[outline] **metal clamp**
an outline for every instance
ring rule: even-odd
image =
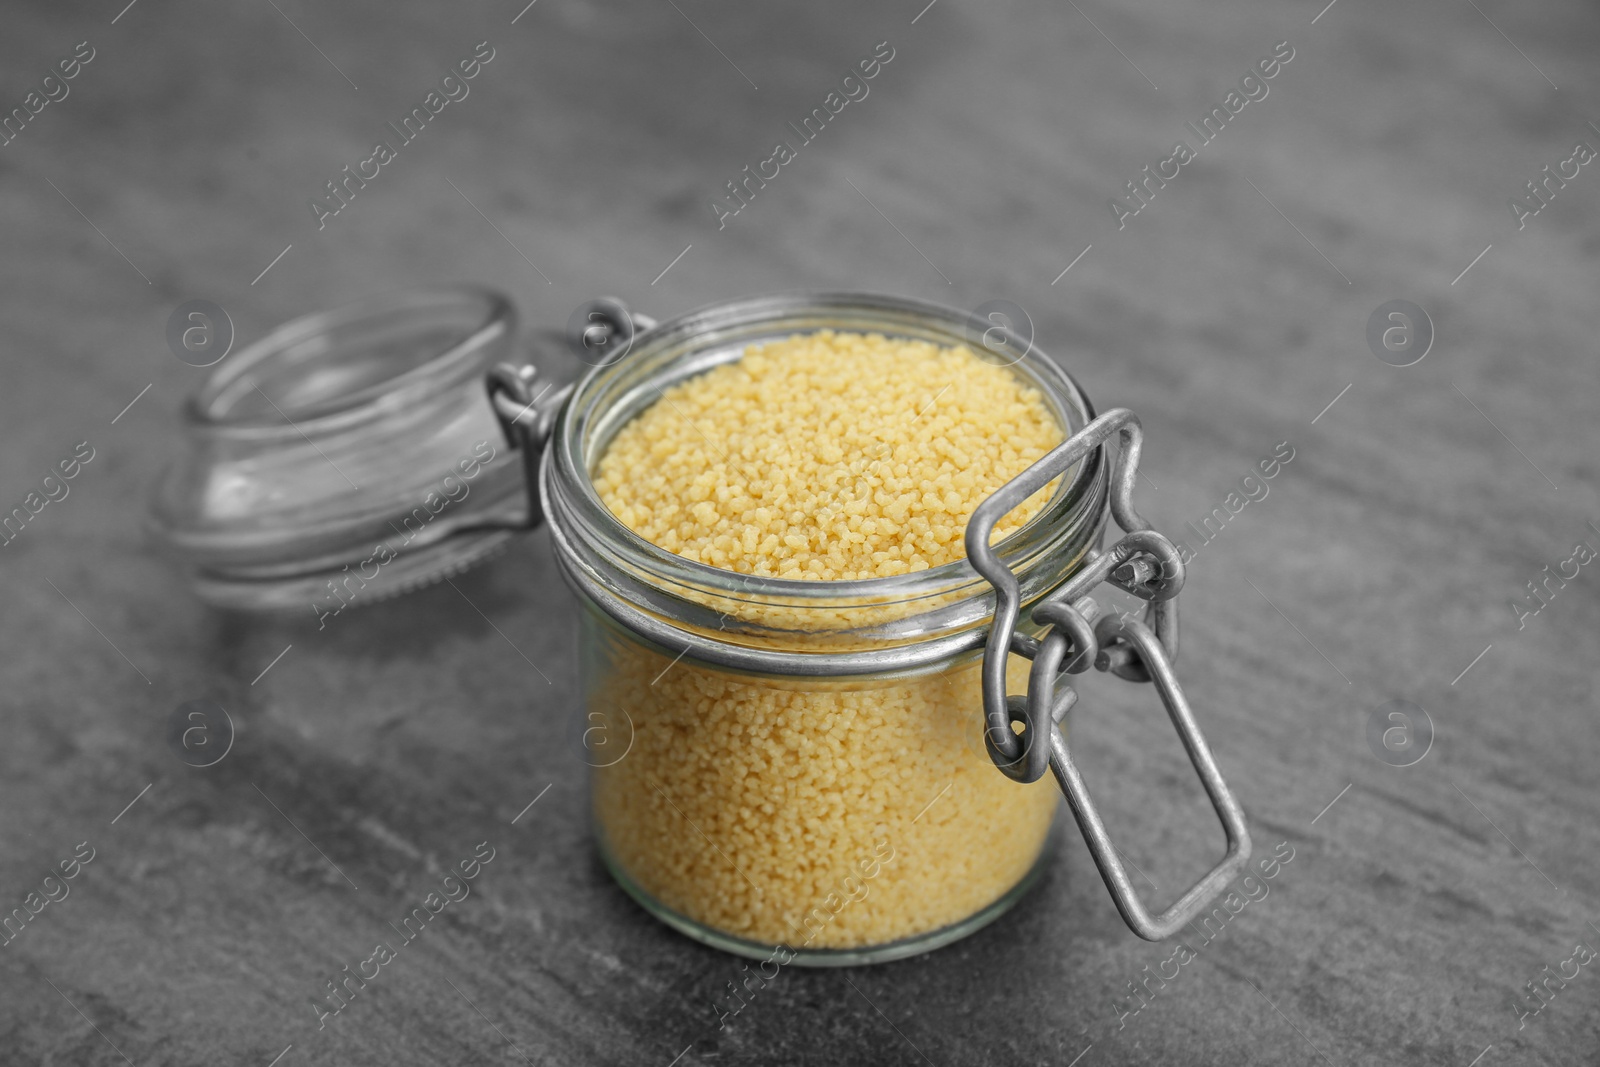
[[[1051,770],[1065,796],[1099,870],[1125,923],[1140,937],[1156,942],[1171,936],[1210,903],[1248,862],[1251,846],[1243,812],[1223,779],[1172,669],[1177,652],[1177,598],[1186,574],[1176,548],[1136,513],[1131,500],[1142,444],[1141,424],[1132,412],[1118,407],[1101,415],[979,504],[967,526],[964,547],[974,567],[996,589],[996,605],[982,668],[986,748],[999,770],[1018,782],[1034,782]],[[1090,664],[1131,681],[1152,681],[1223,827],[1227,845],[1223,859],[1165,910],[1153,917],[1136,892],[1058,725],[1078,698],[1072,686],[1059,684],[1066,674],[1082,673]],[[1121,440],[1110,484],[1110,509],[1125,535],[1106,552],[1093,552],[1074,576],[1033,608],[1032,619],[1051,627],[1039,640],[1016,632],[1022,597],[1017,579],[991,548],[989,541],[999,520],[1096,449],[1107,446],[1114,435]],[[1102,613],[1088,592],[1105,581],[1147,602],[1142,622],[1125,614]],[[1013,651],[1033,661],[1026,698],[1006,694],[1006,660]]]
[[[538,469],[556,417],[572,390],[570,385],[558,391],[543,405],[536,405],[549,388],[535,393],[531,387],[538,371],[531,365],[518,366],[502,363],[494,366],[484,375],[490,404],[510,447],[521,456],[526,507],[520,517],[492,516],[476,520],[451,530],[455,534],[510,530],[524,531],[536,528],[543,522],[544,512],[538,485]]]
[[[539,467],[557,416],[576,386],[569,384],[546,397],[548,385],[535,391],[536,366],[501,363],[490,369],[485,377],[490,403],[511,448],[521,454],[527,507],[521,519],[492,518],[460,528],[454,532],[477,532],[487,530],[533,530],[545,519],[539,488]],[[575,355],[589,363],[595,351],[606,350],[605,363],[614,362],[630,348],[636,335],[656,326],[656,319],[633,312],[616,298],[602,297],[587,302],[574,312],[564,339]]]

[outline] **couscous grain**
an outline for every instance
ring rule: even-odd
[[[595,772],[595,814],[607,852],[634,884],[672,910],[702,925],[754,942],[818,949],[875,946],[939,929],[980,911],[1022,880],[1041,850],[1059,796],[1048,780],[1021,787],[996,771],[983,750],[977,663],[910,679],[838,681],[754,678],[660,655],[591,617],[598,660],[588,687],[592,704],[625,711],[632,730],[627,756]],[[599,463],[594,485],[613,514],[646,540],[689,559],[745,574],[823,581],[891,577],[961,559],[965,523],[982,499],[1060,442],[1063,432],[1036,390],[966,348],[824,330],[748,349],[742,358],[675,386],[618,432]],[[1024,525],[1049,497],[1049,487],[1007,516],[996,539]],[[1013,692],[1024,685],[1026,663],[1013,659]]]
[[[611,511],[636,534],[687,559],[746,574],[800,579],[844,580],[898,575],[961,559],[964,522],[980,501],[1060,442],[1062,433],[1039,394],[1007,369],[984,361],[965,347],[940,348],[927,342],[823,331],[750,348],[742,358],[675,386],[617,433],[600,462],[594,485]],[[997,540],[1023,525],[1046,500],[1047,488],[1015,510],[995,529]]]

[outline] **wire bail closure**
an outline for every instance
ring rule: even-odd
[[[1018,782],[1035,782],[1048,770],[1054,774],[1120,914],[1136,935],[1151,941],[1165,940],[1201,912],[1249,861],[1251,846],[1243,811],[1226,784],[1173,671],[1178,639],[1177,597],[1186,576],[1175,546],[1140,516],[1131,502],[1142,445],[1142,428],[1134,412],[1121,407],[1102,414],[983,501],[974,512],[964,536],[967,558],[996,591],[995,611],[981,668],[986,748],[999,770]],[[1137,894],[1058,726],[1079,697],[1062,676],[1085,672],[1091,664],[1127,680],[1153,683],[1225,831],[1224,858],[1161,914],[1153,916]],[[1021,595],[1017,578],[989,546],[998,520],[1098,448],[1108,447],[1113,436],[1121,442],[1111,475],[1110,510],[1125,535],[1106,552],[1091,551],[1082,569],[1034,607],[1030,619],[1050,627],[1041,639],[1017,633]],[[1147,602],[1143,619],[1103,611],[1088,594],[1103,581]],[[1012,651],[1033,661],[1026,697],[1006,694],[1006,661]]]

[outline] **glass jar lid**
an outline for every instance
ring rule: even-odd
[[[155,533],[192,571],[195,591],[208,604],[239,609],[302,609],[354,574],[363,600],[392,596],[457,572],[501,548],[524,521],[528,509],[521,460],[510,446],[485,381],[491,370],[516,356],[516,313],[508,298],[487,289],[460,287],[403,291],[290,321],[217,365],[182,410],[186,449],[158,480],[148,518]]]

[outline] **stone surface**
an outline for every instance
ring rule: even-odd
[[[10,510],[83,440],[95,458],[0,554],[0,908],[13,909],[83,840],[95,858],[0,954],[0,1045],[5,1063],[632,1063],[1420,1064],[1591,1063],[1600,1040],[1599,978],[1586,967],[1519,1031],[1522,986],[1598,940],[1594,578],[1588,568],[1520,631],[1511,601],[1596,531],[1595,177],[1586,166],[1520,232],[1506,200],[1594,132],[1596,12],[1582,4],[1286,5],[892,3],[757,10],[729,3],[266,4],[114,3],[68,12],[41,1],[8,5],[0,38],[0,106],[17,108],[57,58],[87,39],[96,55],[0,154],[4,374],[0,381],[0,507]],[[601,292],[661,316],[733,296],[799,288],[887,290],[970,307],[1012,299],[1101,407],[1132,406],[1149,431],[1140,507],[1157,526],[1180,537],[1283,440],[1296,458],[1194,558],[1186,591],[1182,678],[1264,855],[1286,841],[1294,860],[1140,1012],[1119,1021],[1128,983],[1172,954],[1126,931],[1068,820],[1047,877],[1015,911],[970,940],[915,960],[852,972],[790,972],[720,1031],[711,1007],[741,963],[677,937],[630,903],[597,864],[586,825],[585,768],[561,742],[574,703],[573,610],[541,532],[470,575],[329,624],[223,615],[201,608],[140,528],[149,484],[176,445],[175,414],[202,374],[166,350],[167,315],[190,298],[224,305],[245,341],[287,318],[374,292],[460,279],[510,291],[537,335]],[[1075,745],[1122,849],[1167,899],[1213,861],[1221,835],[1150,693],[1097,675],[1076,712]],[[320,1032],[312,1002],[482,840],[497,850],[472,891]],[[456,101],[319,232],[308,202],[483,40],[495,56]],[[1295,57],[1123,230],[1107,204],[1285,38]],[[723,229],[709,205],[885,39],[893,61]],[[197,697],[223,703],[239,728],[233,751],[209,770],[183,765],[164,740],[172,709]],[[1366,350],[1367,316],[1392,298],[1420,303],[1439,333],[1422,363],[1395,369]],[[1421,763],[1394,768],[1368,748],[1367,718],[1395,697],[1425,708],[1437,735]]]

